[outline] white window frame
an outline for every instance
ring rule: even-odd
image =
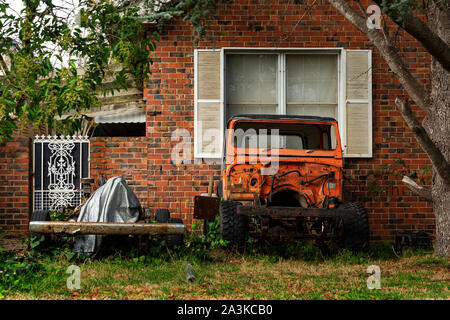
[[[338,96],[337,101],[337,118],[344,157],[351,158],[373,158],[373,134],[372,130],[373,126],[372,103],[372,50],[362,50],[345,49],[341,47],[336,47],[292,48],[280,48],[256,47],[252,48],[244,47],[224,47],[219,49],[194,49],[194,138],[197,139],[198,130],[197,115],[197,106],[198,102],[209,102],[205,100],[197,101],[197,85],[198,77],[196,68],[198,57],[198,52],[203,51],[220,51],[220,62],[221,66],[220,79],[220,100],[214,100],[214,102],[220,102],[221,106],[220,114],[221,120],[221,129],[224,134],[227,122],[226,115],[226,54],[278,54],[278,67],[277,82],[279,87],[278,100],[278,114],[286,114],[286,103],[285,99],[286,95],[285,58],[286,54],[309,54],[313,53],[322,54],[328,53],[337,55],[338,62],[337,65],[338,78],[337,91]],[[346,154],[347,145],[346,138],[347,137],[346,108],[347,103],[357,103],[360,102],[368,103],[368,110],[369,122],[368,126],[369,152],[366,154]],[[347,51],[363,51],[368,53],[369,78],[368,85],[368,100],[363,101],[355,100],[347,100],[346,95],[346,67]],[[217,159],[218,155],[200,153],[197,149],[197,144],[194,139],[194,157],[197,158],[204,158]],[[223,159],[224,148],[222,144],[221,151],[221,158]]]

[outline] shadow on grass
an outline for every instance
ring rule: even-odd
[[[116,258],[127,259],[131,261],[151,262],[153,264],[166,261],[182,260],[211,262],[227,260],[231,256],[242,256],[263,258],[270,262],[277,262],[283,260],[300,260],[308,262],[330,262],[354,264],[365,264],[371,261],[396,260],[402,257],[421,255],[429,255],[433,251],[419,250],[410,250],[399,257],[394,251],[391,243],[386,242],[374,244],[362,252],[353,252],[337,247],[321,247],[300,242],[292,243],[270,244],[256,241],[249,239],[244,250],[239,251],[227,248],[226,245],[217,245],[206,238],[197,235],[186,237],[182,246],[168,247],[163,236],[140,237],[136,236],[107,236],[103,238],[101,245],[93,255],[74,254],[71,250],[74,241],[69,237],[61,237],[51,242],[44,242],[38,246],[40,253],[53,257],[64,255],[68,261],[83,261],[87,259],[101,260],[107,258]]]

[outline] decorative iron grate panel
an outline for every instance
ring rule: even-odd
[[[54,204],[54,203],[52,199],[50,199],[49,194],[50,191],[46,190],[35,190],[34,195],[34,210],[46,210],[54,208],[58,208],[52,204]],[[78,206],[81,202],[82,192],[78,191],[75,191],[68,201],[68,207],[74,207]]]
[[[51,210],[63,207],[75,207],[81,202],[81,178],[89,178],[89,141],[87,136],[36,136],[33,144],[34,156],[33,160],[34,168],[34,185],[33,206],[34,210]]]

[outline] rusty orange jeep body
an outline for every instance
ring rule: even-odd
[[[240,115],[233,117],[228,121],[224,165],[217,191],[220,198],[221,232],[222,238],[240,246],[244,245],[247,230],[254,237],[265,238],[271,241],[308,239],[323,240],[339,236],[338,229],[345,227],[347,247],[359,249],[368,243],[368,227],[367,214],[364,208],[356,204],[343,204],[343,157],[337,121],[331,118],[306,116],[263,115]]]
[[[232,118],[229,122],[225,163],[225,168],[222,173],[223,189],[223,196],[224,200],[249,201],[254,201],[255,196],[264,202],[272,203],[278,194],[284,191],[293,191],[304,196],[309,205],[316,204],[324,204],[325,198],[334,197],[342,201],[342,190],[343,162],[341,145],[336,121],[330,118],[306,117],[272,117],[265,119],[256,119],[244,116]],[[270,150],[259,148],[236,148],[233,143],[233,135],[241,123],[247,123],[246,128],[252,128],[252,124],[257,124],[261,127],[271,127],[279,130],[283,128],[300,130],[304,127],[308,126],[310,130],[317,130],[317,135],[320,140],[315,149],[305,145],[306,148],[290,149],[278,149],[278,154],[273,154]],[[324,147],[324,138],[332,129],[337,142],[334,149]],[[264,176],[260,173],[266,168],[269,174]],[[270,175],[270,167],[273,167],[274,174]]]

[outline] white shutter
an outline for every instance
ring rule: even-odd
[[[195,158],[222,158],[222,152],[224,135],[223,106],[223,95],[224,91],[223,84],[223,55],[221,50],[197,49],[194,52],[194,154]]]
[[[357,157],[365,158],[366,157],[372,157],[372,77],[371,50],[345,50],[343,62],[344,77],[343,86],[343,109],[344,113],[342,119],[344,123],[342,136],[344,136],[343,146],[344,156],[348,158]]]

